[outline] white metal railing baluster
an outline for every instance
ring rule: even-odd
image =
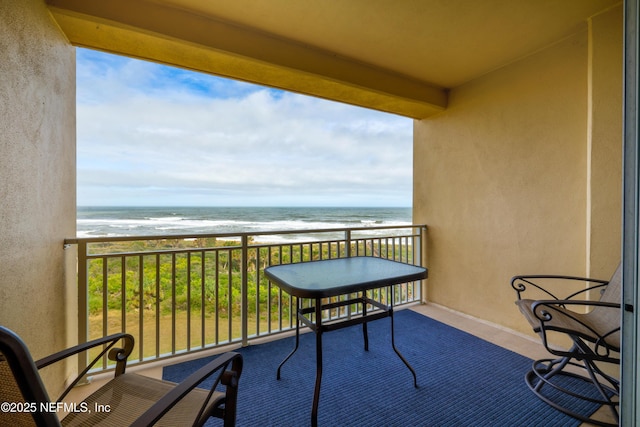
[[[77,275],[79,284],[77,292],[78,302],[78,341],[80,344],[89,340],[89,318],[88,320],[89,310],[88,294],[84,288],[82,288],[80,284],[86,284],[88,279],[87,242],[78,242],[77,254],[78,260]],[[78,372],[84,371],[88,364],[88,354],[83,357],[78,357]]]
[[[248,273],[247,269],[248,265],[248,238],[246,234],[241,237],[241,243],[242,247],[241,252],[241,297],[242,301],[241,310],[241,320],[242,324],[241,329],[242,339],[241,339],[243,347],[248,345],[248,316],[249,312],[248,301]],[[231,342],[231,333],[229,339]],[[229,315],[231,318],[231,311]],[[230,266],[230,272],[231,270],[231,264]]]
[[[138,335],[139,339],[138,342],[139,360],[142,361],[144,360],[144,263],[144,259],[143,255],[138,255],[138,289],[139,293],[138,304]]]
[[[176,353],[176,293],[176,253],[172,253],[171,256],[172,263],[171,274],[171,332],[171,355]]]
[[[200,323],[201,333],[200,335],[201,345],[204,349],[206,341],[206,262],[205,251],[201,251],[200,254],[201,260],[200,283]]]
[[[161,353],[160,346],[160,338],[161,334],[160,327],[161,329],[160,322],[160,254],[156,253],[155,256],[156,261],[155,276],[155,310],[156,340],[155,357],[159,358]]]
[[[220,308],[219,287],[219,266],[220,262],[219,255],[219,251],[217,250],[213,253],[215,253],[215,277],[213,286],[215,294],[214,299],[215,323],[215,339],[214,341],[215,345],[219,345],[220,341],[220,313],[219,306]]]

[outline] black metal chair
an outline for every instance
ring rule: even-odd
[[[547,350],[558,358],[541,359],[534,362],[531,371],[526,373],[525,380],[530,389],[541,399],[558,410],[582,421],[605,426],[617,426],[619,421],[618,409],[619,401],[619,380],[603,370],[603,363],[620,365],[621,283],[621,270],[620,265],[609,281],[570,276],[542,275],[514,276],[510,283],[518,294],[517,306],[539,336]],[[572,407],[577,399],[603,405],[609,408],[617,422],[611,423],[580,414]],[[557,297],[551,289],[566,288],[570,282],[576,286],[575,291],[563,298]],[[570,386],[572,379],[579,384],[587,383],[589,387],[581,387],[581,392]],[[540,297],[523,299],[525,293]],[[564,336],[564,342],[557,339]]]
[[[127,359],[133,350],[134,340],[131,335],[121,333],[88,342],[62,351],[34,362],[24,342],[11,330],[0,326],[0,402],[4,405],[0,413],[0,425],[15,426],[119,426],[146,426],[153,425],[182,426],[201,426],[211,417],[222,418],[225,427],[235,425],[238,384],[242,369],[242,357],[239,353],[228,352],[216,358],[192,374],[182,382],[177,384],[132,373],[125,373]],[[40,372],[42,368],[97,347],[100,353],[70,384],[56,401],[51,401],[41,379]],[[65,406],[56,403],[62,401],[68,393],[107,352],[109,359],[115,362],[114,377],[82,402]],[[217,372],[217,376],[212,387],[207,390],[196,387]],[[64,409],[69,413],[60,419]]]

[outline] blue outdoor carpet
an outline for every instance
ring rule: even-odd
[[[524,382],[524,375],[531,368],[532,360],[412,311],[405,310],[394,313],[396,346],[417,372],[419,388],[414,388],[411,373],[393,351],[390,340],[390,318],[369,322],[369,352],[364,351],[362,327],[356,326],[323,334],[323,374],[318,415],[319,426],[530,426],[578,426],[580,422],[555,410],[534,396]],[[278,426],[309,426],[315,379],[315,338],[313,333],[301,334],[300,349],[283,367],[281,381],[276,379],[277,366],[294,346],[294,337],[239,349],[244,357],[244,369],[240,379],[237,425],[251,427]],[[163,379],[179,382],[212,357],[164,367]],[[592,404],[575,402],[577,412],[590,414],[598,408]],[[208,425],[222,425],[216,420],[210,420]]]

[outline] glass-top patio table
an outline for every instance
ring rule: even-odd
[[[391,343],[395,352],[412,373],[415,387],[417,387],[417,379],[415,371],[395,346],[393,318],[393,291],[389,292],[389,286],[420,280],[427,277],[427,268],[412,265],[376,257],[350,257],[266,267],[265,272],[267,277],[285,291],[297,299],[296,341],[294,349],[281,363],[276,371],[279,380],[282,366],[298,350],[299,340],[299,327],[301,321],[316,333],[316,377],[311,419],[312,426],[317,426],[317,416],[322,373],[322,333],[358,324],[363,324],[364,346],[368,352],[367,322],[386,317],[391,317]],[[351,305],[362,304],[362,314],[337,321],[333,321],[323,324],[322,319],[322,311]],[[387,287],[389,306],[368,297],[366,290]],[[343,295],[351,295],[345,300],[322,304],[323,299]],[[310,307],[302,308],[302,299],[311,299],[315,303]],[[367,311],[368,304],[379,309],[369,313]]]

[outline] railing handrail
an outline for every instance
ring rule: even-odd
[[[310,229],[287,230],[238,232],[214,233],[202,233],[180,234],[148,235],[97,237],[84,237],[66,238],[63,244],[96,243],[147,240],[174,240],[212,238],[255,236],[282,235],[319,233],[332,233],[345,232],[346,230],[355,231],[361,231],[391,229],[416,228],[426,229],[428,225],[422,224],[399,224],[395,225],[371,226]],[[299,244],[305,242],[295,242]]]

